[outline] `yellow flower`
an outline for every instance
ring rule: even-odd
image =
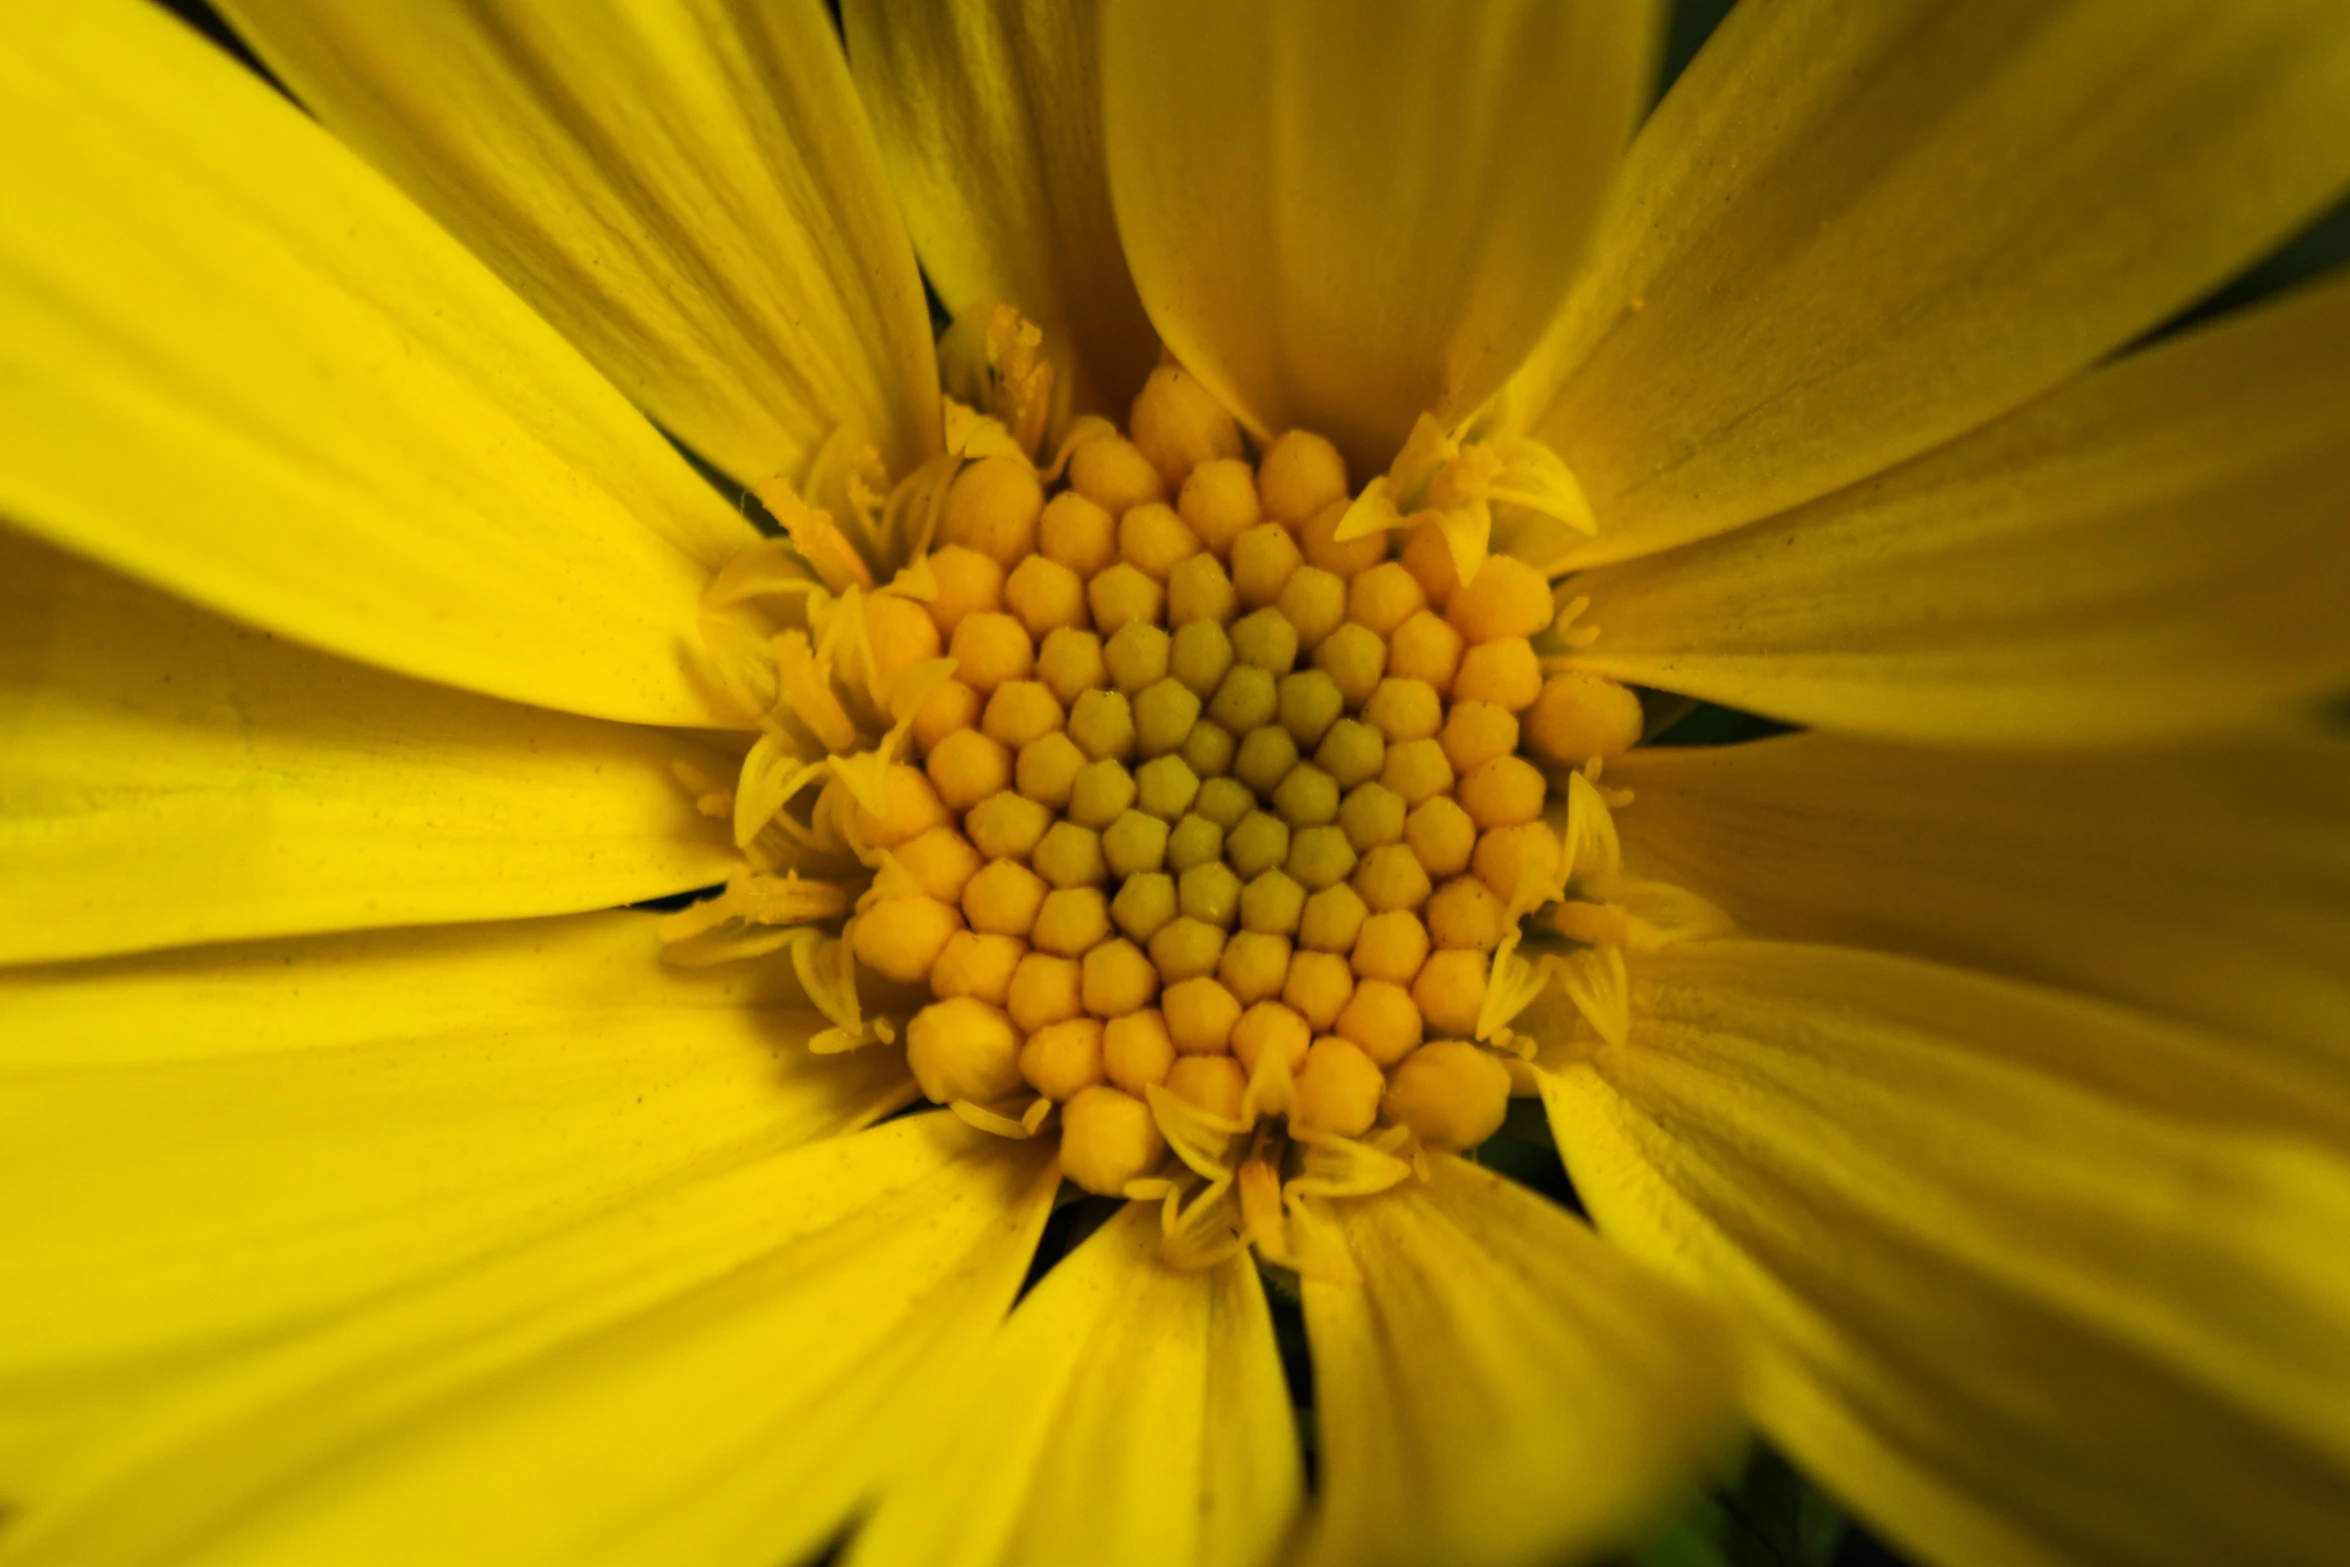
[[[2350,1532],[2350,756],[2311,705],[2350,683],[2350,286],[2335,280],[2138,352],[2120,352],[2350,185],[2350,14],[2330,0],[1744,4],[1630,142],[1654,19],[1629,2],[845,5],[847,55],[814,3],[236,1],[224,9],[321,128],[143,3],[60,0],[0,19],[0,846],[0,1562],[798,1560],[857,1525],[851,1561],[1537,1561],[1622,1542],[1745,1415],[1875,1527],[1937,1562],[2319,1560]],[[1042,953],[1045,894],[1148,878],[1188,819],[1196,882],[1056,905],[1053,941],[1110,951],[1107,919],[1198,927],[1101,981],[1167,987],[1155,1016],[1196,1072],[1111,1049],[1038,965],[1029,1007],[947,952],[976,905],[935,896],[979,801],[1053,797],[996,907]],[[1169,618],[1183,561],[1225,658],[1268,674],[1183,763],[1261,781],[1264,828],[1123,804],[1183,779],[1103,769],[1101,833],[1079,821],[1077,770],[1188,724],[1172,638],[1046,654],[1054,630]],[[1020,684],[1024,657],[1071,669],[1067,784],[1001,789],[989,711],[926,706],[956,678]],[[1243,862],[1268,937],[1339,1067],[1232,1043]],[[1599,1231],[1452,1152],[1489,1132],[1506,1086],[1541,1103]],[[1737,705],[1808,729],[1744,747],[1629,750],[1627,684]],[[1048,485],[1110,514],[1121,476],[1173,500],[1081,573],[1037,539]],[[1303,1299],[1319,1468],[1310,1505],[1257,1257]],[[947,636],[950,545],[1028,575],[1007,641]],[[1137,1196],[1010,1310],[1062,1182]],[[1476,776],[1444,750],[1473,653],[1482,700],[1548,769],[1528,820],[1509,737]],[[1274,685],[1305,632],[1360,734],[1297,769],[1321,687]],[[1374,746],[1407,835],[1323,792]],[[770,502],[792,547],[765,542],[656,431]],[[728,882],[667,929],[617,905]],[[952,312],[945,404],[915,254]],[[1198,547],[1261,501],[1273,533]],[[1354,686],[1397,656],[1442,676]]]

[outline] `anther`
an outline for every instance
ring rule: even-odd
[[[1109,940],[1091,949],[1081,960],[1081,1000],[1085,1011],[1098,1017],[1119,1018],[1149,1006],[1159,992],[1159,974],[1151,960],[1129,940]]]
[[[1218,980],[1204,975],[1183,980],[1168,987],[1161,996],[1161,1009],[1177,1051],[1182,1054],[1215,1054],[1229,1052],[1231,1033],[1242,1011],[1239,1002]]]
[[[1171,643],[1170,635],[1164,628],[1145,622],[1134,622],[1127,625],[1110,636],[1103,649],[1106,670],[1117,691],[1130,699],[1168,675]]]
[[[1004,682],[1029,679],[1034,670],[1035,644],[1021,621],[1003,612],[983,612],[967,615],[958,626],[947,651],[957,662],[955,677],[985,697]]]
[[[1181,485],[1200,463],[1240,457],[1242,447],[1238,425],[1231,415],[1190,373],[1169,364],[1153,370],[1135,399],[1130,412],[1132,439],[1170,487]]]
[[[1049,633],[1038,647],[1037,676],[1065,709],[1086,691],[1102,685],[1107,678],[1100,637],[1091,631],[1065,627]]]
[[[1003,682],[988,700],[981,725],[983,733],[1014,751],[1065,726],[1065,707],[1046,683],[1035,680]]]
[[[1201,541],[1172,508],[1158,501],[1131,508],[1119,521],[1119,547],[1122,558],[1155,581],[1166,582],[1178,564],[1202,552]]]
[[[1068,471],[1072,487],[1114,519],[1136,506],[1165,499],[1167,491],[1161,474],[1132,442],[1117,436],[1106,436],[1084,443],[1072,455]]]
[[[925,978],[943,952],[950,938],[964,927],[956,909],[926,895],[877,899],[850,923],[852,946],[859,960],[891,980],[908,984]]]
[[[1286,983],[1292,947],[1286,935],[1245,929],[1229,938],[1218,965],[1217,977],[1238,1000],[1250,1006],[1277,997]]]
[[[1165,1086],[1180,1099],[1207,1113],[1229,1121],[1240,1119],[1246,1092],[1246,1077],[1239,1063],[1229,1055],[1183,1055],[1174,1063]]]
[[[1535,568],[1507,555],[1490,555],[1471,582],[1446,603],[1446,617],[1471,644],[1532,636],[1549,627],[1555,611],[1549,583]]]
[[[1514,714],[1530,708],[1539,696],[1542,680],[1539,663],[1527,638],[1516,637],[1472,645],[1462,656],[1451,690],[1457,700],[1486,702]]]
[[[1359,1046],[1343,1038],[1328,1036],[1314,1040],[1296,1080],[1290,1122],[1300,1130],[1358,1137],[1374,1124],[1385,1089],[1385,1078],[1377,1065]]]
[[[1014,860],[997,859],[982,869],[967,884],[961,905],[964,918],[974,931],[1025,938],[1033,927],[1049,889],[1035,872]]]
[[[1499,1131],[1507,1112],[1510,1084],[1507,1069],[1489,1053],[1462,1041],[1438,1041],[1412,1053],[1390,1072],[1383,1107],[1388,1120],[1408,1127],[1427,1146],[1448,1151],[1464,1151],[1483,1142]]]
[[[1043,557],[1063,566],[1082,579],[1091,579],[1118,558],[1116,519],[1098,503],[1073,489],[1055,496],[1045,507],[1039,523],[1039,550]]]
[[[1614,759],[1640,740],[1644,722],[1639,700],[1627,687],[1594,675],[1570,671],[1547,679],[1524,720],[1528,744],[1542,758],[1560,768],[1579,768],[1593,758]]]
[[[1083,581],[1074,571],[1041,555],[1029,555],[1012,570],[1004,585],[1003,602],[1011,614],[1017,618],[1032,638],[1041,640],[1060,628],[1083,628],[1088,617]]]
[[[1314,650],[1314,666],[1332,677],[1348,711],[1358,711],[1370,697],[1385,674],[1389,658],[1389,645],[1363,627],[1343,624],[1320,641]]]
[[[1309,564],[1292,573],[1275,599],[1275,604],[1296,629],[1300,647],[1313,652],[1345,622],[1346,586],[1342,579],[1327,570]]]
[[[1280,998],[1318,1031],[1330,1029],[1351,998],[1355,985],[1354,975],[1346,959],[1336,954],[1296,951],[1291,956],[1289,973]]]
[[[934,552],[929,560],[937,592],[928,609],[938,634],[948,638],[969,613],[998,611],[1002,606],[1006,572],[995,559],[960,545],[949,545]]]
[[[1141,1098],[1148,1086],[1165,1083],[1177,1056],[1160,1011],[1152,1008],[1126,1014],[1107,1021],[1104,1030],[1105,1067],[1110,1081],[1126,1092]]]
[[[1061,1173],[1081,1187],[1100,1195],[1121,1195],[1127,1183],[1151,1172],[1165,1154],[1165,1142],[1147,1105],[1134,1095],[1109,1086],[1094,1086],[1077,1093],[1062,1110]]]
[[[1045,497],[1034,466],[1022,456],[990,456],[965,466],[950,486],[938,532],[947,544],[967,547],[994,560],[1008,570],[1032,552]]]
[[[1111,902],[1112,917],[1122,931],[1136,942],[1146,942],[1177,915],[1177,896],[1173,876],[1164,872],[1146,871],[1129,875]]]
[[[1054,815],[1049,807],[1022,794],[1005,792],[982,801],[968,813],[964,824],[976,849],[988,860],[1025,861],[1050,827]]]
[[[1388,643],[1388,670],[1393,675],[1425,682],[1441,692],[1452,693],[1462,662],[1466,642],[1455,627],[1424,608],[1406,618],[1393,632]]]
[[[1021,1074],[1039,1094],[1064,1103],[1086,1088],[1102,1083],[1106,1077],[1102,1021],[1089,1017],[1077,1017],[1046,1026],[1029,1036],[1018,1057]]]
[[[959,997],[931,1003],[916,1014],[906,1029],[907,1063],[925,1097],[942,1104],[958,1100],[986,1103],[1018,1092],[1023,1082],[1019,1069],[1020,1036],[1002,1009],[971,997]]]
[[[1234,538],[1264,519],[1256,479],[1246,462],[1237,458],[1219,458],[1198,463],[1181,485],[1178,500],[1178,513],[1205,547],[1219,555],[1228,552]]]
[[[951,937],[930,974],[931,989],[941,999],[968,997],[1001,1007],[1008,997],[1011,980],[1020,959],[1026,955],[1027,947],[1018,937],[965,930]]]
[[[1024,1033],[1033,1033],[1048,1025],[1076,1017],[1082,1012],[1081,969],[1077,961],[1033,950],[1015,968],[1005,1008],[1012,1022]]]
[[[1350,492],[1344,460],[1333,443],[1310,431],[1292,430],[1277,438],[1266,448],[1258,471],[1257,482],[1265,512],[1272,517],[1296,526],[1334,502],[1346,499]]]
[[[1202,553],[1188,557],[1174,567],[1168,577],[1168,616],[1170,625],[1178,629],[1198,622],[1229,623],[1238,612],[1237,594],[1223,564],[1216,556]]]

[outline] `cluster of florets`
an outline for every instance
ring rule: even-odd
[[[1341,454],[1319,435],[1293,430],[1248,462],[1236,423],[1193,379],[1164,366],[1135,402],[1130,437],[1101,428],[1047,474],[1014,452],[964,465],[945,496],[922,595],[875,598],[875,655],[902,667],[944,655],[955,668],[910,715],[914,762],[898,762],[848,828],[882,866],[848,928],[854,955],[875,972],[931,991],[904,1034],[911,1068],[929,1098],[1035,1125],[1023,1108],[1058,1107],[1064,1173],[1090,1190],[1117,1194],[1160,1162],[1166,1147],[1152,1105],[1166,1095],[1228,1125],[1281,1116],[1292,1135],[1359,1138],[1382,1124],[1447,1150],[1474,1146],[1500,1126],[1513,1079],[1503,1057],[1477,1043],[1493,954],[1530,906],[1555,893],[1566,870],[1542,761],[1568,768],[1624,749],[1639,732],[1638,703],[1618,686],[1544,668],[1532,642],[1555,618],[1551,584],[1531,565],[1491,554],[1462,582],[1459,551],[1433,523],[1397,532],[1341,537],[1352,496]]]

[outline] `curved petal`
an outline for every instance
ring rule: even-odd
[[[0,530],[0,943],[0,963],[50,960],[256,936],[513,917],[604,908],[719,882],[739,865],[724,827],[701,817],[672,767],[693,756],[722,776],[730,765],[670,733],[518,707],[393,676],[277,641]]]
[[[1694,1298],[1632,1263],[1561,1209],[1466,1160],[1435,1154],[1431,1180],[1331,1209],[1363,1277],[1360,1285],[1306,1281],[1302,1289],[1313,1356],[1324,1497],[1306,1562],[1503,1564],[1580,1559],[1599,1547],[1622,1543],[1697,1474],[1735,1427],[1738,1362],[1725,1324]]]
[[[2034,758],[1958,755],[1809,734],[1714,750],[1641,749],[1608,766],[1608,782],[1631,787],[1635,802],[1615,817],[1631,872],[1698,890],[1754,935],[1887,949],[2102,996],[2277,1047],[2350,1098],[2350,815],[2350,741],[2315,739],[2170,752]]]
[[[1277,1557],[1301,1501],[1302,1481],[1297,1435],[1261,1284],[1245,1254],[1206,1273],[1179,1272],[1158,1260],[1159,1210],[1132,1203],[1043,1279],[994,1344],[959,1410],[917,1447],[848,1552],[850,1566],[980,1567],[993,1563],[1115,1563],[1149,1567],[1257,1567]]]
[[[1736,533],[1576,578],[1600,637],[1577,661],[1607,674],[1823,727],[1925,741],[2013,745],[2149,742],[2285,728],[2287,707],[2350,687],[2350,528],[2350,410],[2342,367],[2350,361],[2350,284],[2333,283],[2170,342],[2084,378],[1885,475]]]
[[[333,1318],[400,1288],[603,1212],[660,1182],[741,1162],[860,1125],[904,1099],[905,1070],[888,1052],[850,1060],[811,1057],[803,1043],[822,1023],[789,989],[754,973],[666,969],[651,917],[615,914],[250,944],[0,973],[0,1325],[0,1397],[154,1377]]]
[[[0,343],[0,517],[225,613],[346,656],[496,696],[611,718],[685,724],[728,722],[685,660],[707,574],[756,536],[603,380],[472,257],[271,91],[171,18],[135,0],[94,0],[86,5],[8,7],[0,22]]]
[[[1122,0],[1104,14],[1107,158],[1120,231],[1143,300],[1166,346],[1260,434],[1308,426],[1337,440],[1358,476],[1386,466],[1423,410],[1450,421],[1475,411],[1518,365],[1565,294],[1647,83],[1658,11],[1644,0],[1517,0],[1466,7],[1426,0],[1367,9],[1350,0]]]
[[[901,473],[939,445],[937,378],[919,276],[828,16],[813,0],[648,4],[638,0],[424,0],[391,8],[364,0],[227,0],[222,9],[300,99],[483,258],[666,429],[746,486],[781,472],[796,483],[819,446],[847,421]]]
[[[1633,1037],[1620,1049],[1590,1044],[1544,1091],[1576,1184],[1605,1233],[1734,1309],[1764,1343],[1753,1402],[1762,1427],[1861,1516],[1905,1546],[1951,1562],[2318,1560],[2350,1525],[2350,1263],[2338,1242],[2350,1222],[2350,1170],[2339,1119],[2323,1139],[2211,1123],[2194,1103],[2215,1082],[2210,1049],[2132,1014],[1911,961],[1833,949],[1730,942],[1688,945],[1634,966]]]
[[[2329,0],[1992,0],[1953,6],[1935,0],[1742,6],[1727,18],[1639,136],[1599,233],[1592,265],[1512,390],[1527,423],[1572,466],[1601,524],[1576,558],[1590,565],[1645,554],[1763,517],[1876,473],[2014,406],[2135,338],[2316,215],[2350,182],[2350,12]]]
[[[1057,1170],[1043,1149],[990,1139],[939,1113],[644,1191],[630,1205],[419,1287],[339,1326],[274,1346],[167,1391],[11,1522],[10,1546],[19,1563],[483,1562],[708,1563],[715,1567],[763,1567],[808,1556],[839,1528],[941,1402],[950,1401],[1007,1310],[1049,1208]]]
[[[905,6],[882,0],[848,0],[842,7],[851,67],[927,275],[956,318],[980,316],[997,303],[1010,303],[1068,347],[1077,373],[1076,406],[1122,417],[1157,359],[1158,342],[1129,276],[1112,209],[1102,149],[1099,0],[990,0],[981,4]]]

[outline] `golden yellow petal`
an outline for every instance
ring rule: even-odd
[[[1158,342],[1134,289],[1120,244],[1103,161],[1098,0],[990,0],[977,4],[905,6],[882,0],[851,0],[842,7],[852,70],[930,282],[956,318],[977,317],[1006,302],[1046,329],[1048,344],[1069,350],[1078,371],[1076,408],[1123,418],[1157,358]]]
[[[852,421],[901,473],[939,446],[937,378],[919,275],[829,18],[812,0],[644,5],[621,0],[428,0],[388,7],[358,0],[232,0],[222,8],[302,103],[464,241],[666,429],[745,486],[780,472],[795,482],[835,427]]]
[[[9,1547],[21,1563],[331,1562],[366,1567],[424,1561],[674,1563],[759,1567],[808,1558],[839,1530],[963,1381],[1002,1321],[1051,1203],[1055,1168],[1043,1150],[984,1137],[942,1112],[788,1152],[759,1151],[639,1193],[635,1201],[385,1296],[348,1317],[270,1342],[163,1392],[11,1518]]]
[[[1678,947],[1634,966],[1634,1035],[1625,1047],[1588,1047],[1543,1089],[1571,1171],[1602,1232],[1733,1310],[1763,1344],[1752,1403],[1763,1429],[1871,1525],[1918,1554],[1958,1562],[2317,1560],[2350,1530],[2350,1176],[2341,1121],[2305,1133],[2205,1114],[2209,1095],[2241,1093],[2211,1042],[2122,1010],[1908,960],[1838,949],[1720,941]]]
[[[1556,1205],[1453,1155],[1433,1154],[1433,1179],[1328,1209],[1363,1277],[1360,1285],[1307,1281],[1302,1288],[1314,1361],[1323,1502],[1304,1560],[1316,1564],[1506,1564],[1577,1559],[1629,1539],[1712,1458],[1735,1424],[1737,1358],[1724,1320],[1679,1288],[1632,1262]]]
[[[1105,13],[1106,140],[1119,226],[1142,299],[1167,346],[1259,434],[1308,426],[1344,449],[1358,484],[1388,464],[1422,411],[1451,422],[1475,410],[1514,370],[1566,293],[1648,80],[1658,8],[1631,0],[1519,0],[1466,7],[1430,0],[1366,9],[1354,0],[1138,0]]]
[[[722,881],[735,866],[724,827],[700,816],[672,764],[693,756],[723,776],[727,763],[672,733],[520,707],[382,673],[246,630],[20,536],[0,533],[0,962],[39,961],[211,941],[389,925],[480,920],[603,908]]]
[[[619,395],[488,271],[292,107],[175,20],[136,0],[95,0],[84,6],[8,8],[0,30],[0,325],[11,363],[0,383],[0,511],[13,523],[222,611],[344,655],[489,694],[608,718],[701,725],[727,721],[686,667],[702,581],[754,534]]]
[[[652,916],[613,914],[264,942],[0,973],[0,1209],[1,1382],[11,1389],[163,1375],[348,1310],[381,1292],[601,1212],[680,1172],[833,1135],[867,1121],[904,1098],[905,1069],[889,1055],[817,1060],[802,1047],[823,1020],[783,984],[749,971],[664,968]]]
[[[2013,745],[2148,742],[2282,729],[2288,707],[2350,687],[2350,527],[2350,399],[2342,391],[2350,354],[2350,284],[2331,283],[2181,337],[2084,378],[1880,477],[1732,534],[1576,578],[1599,637],[1576,661],[1599,672],[1834,729],[1928,741]]]
[[[850,1567],[951,1567],[1060,1562],[1169,1567],[1260,1567],[1277,1557],[1300,1503],[1302,1483],[1296,1431],[1261,1285],[1248,1258],[1236,1255],[1209,1272],[1180,1272],[1159,1261],[1160,1219],[1156,1204],[1131,1204],[1049,1274],[990,1349],[961,1407],[917,1447],[850,1550]]]
[[[1512,390],[1521,414],[1574,468],[1601,524],[1576,558],[1594,564],[1652,552],[1749,522],[1879,472],[2007,410],[2122,346],[2274,245],[2350,185],[2350,11],[2331,0],[1994,0],[1956,5],[1937,0],[1801,0],[1734,10],[1642,131],[1600,230],[1592,264]]]
[[[2106,997],[2283,1049],[2275,1064],[2310,1073],[2350,1100],[2350,1053],[2343,1035],[2350,990],[2350,744],[2330,738],[2079,756],[1975,756],[1808,734],[1722,749],[1642,749],[1608,766],[1608,781],[1631,787],[1636,802],[1617,818],[1632,874],[1683,884],[1720,904],[1749,934],[1892,950]]]

